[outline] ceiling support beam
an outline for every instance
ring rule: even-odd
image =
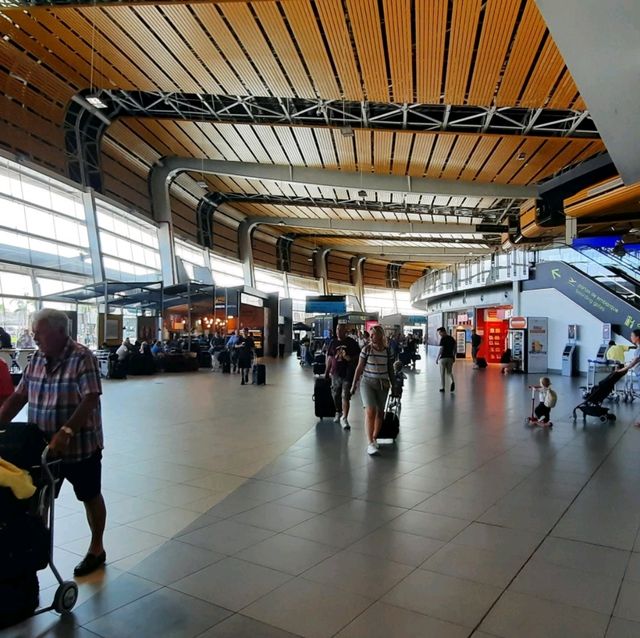
[[[402,234],[428,233],[433,234],[455,234],[459,236],[486,233],[493,233],[498,234],[509,231],[507,225],[490,224],[442,223],[418,222],[382,222],[347,220],[327,218],[320,219],[316,218],[295,218],[249,217],[246,221],[255,226],[263,224],[295,228],[305,228],[369,233],[374,232]]]
[[[282,183],[361,189],[405,194],[492,197],[497,198],[527,198],[536,196],[537,191],[536,187],[466,182],[425,178],[416,178],[393,175],[379,175],[283,165],[270,165],[242,162],[234,162],[188,157],[163,157],[150,169],[149,180],[154,218],[158,221],[169,221],[171,217],[169,197],[169,186],[172,180],[181,173],[189,171],[249,179],[272,181]]]
[[[344,252],[369,256],[375,255],[388,258],[398,258],[412,255],[417,259],[424,261],[446,257],[454,258],[459,261],[467,257],[489,254],[494,250],[480,247],[466,248],[443,248],[437,247],[415,246],[382,245],[336,244],[331,246],[325,243],[325,246],[335,251]]]

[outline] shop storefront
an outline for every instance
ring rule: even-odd
[[[475,313],[476,317],[476,329],[478,334],[482,337],[482,341],[478,356],[483,357],[490,363],[499,363],[502,356],[507,346],[507,339],[509,327],[509,319],[512,313],[512,306],[499,306],[501,307],[480,308],[476,309]]]

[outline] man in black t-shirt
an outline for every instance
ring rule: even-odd
[[[350,425],[348,419],[351,395],[350,389],[359,359],[360,349],[356,341],[347,336],[346,324],[338,324],[336,332],[336,338],[332,339],[327,350],[326,378],[331,377],[332,385],[332,393],[336,410],[335,423],[340,422],[344,430],[350,430]]]
[[[447,374],[451,378],[450,392],[454,392],[455,388],[455,382],[452,369],[456,354],[456,341],[452,336],[448,335],[444,327],[440,327],[437,332],[440,337],[440,348],[435,362],[440,366],[441,383],[440,392],[445,392],[445,378]]]

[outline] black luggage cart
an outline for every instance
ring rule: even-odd
[[[24,470],[28,471],[36,488],[36,492],[26,503],[26,508],[16,498],[17,512],[20,507],[24,516],[28,516],[32,527],[41,532],[36,537],[48,546],[40,549],[47,555],[44,563],[37,568],[50,568],[58,583],[53,599],[50,605],[34,609],[33,616],[53,610],[59,613],[70,612],[76,604],[78,596],[78,587],[74,580],[64,580],[55,565],[54,557],[55,500],[58,481],[57,475],[58,460],[49,460],[49,446],[45,444],[42,450],[43,436],[35,424],[13,423],[0,430],[0,455],[3,459]],[[6,514],[1,524],[7,526],[11,525],[11,518]],[[37,583],[37,578],[34,571],[33,582]],[[0,624],[3,619],[0,615]],[[37,444],[38,450],[34,449]]]

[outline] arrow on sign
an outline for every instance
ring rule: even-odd
[[[561,277],[561,275],[559,269],[556,268],[551,270],[552,277],[554,280]]]
[[[571,285],[575,285],[577,283],[575,279],[572,277],[571,276],[568,283]]]

